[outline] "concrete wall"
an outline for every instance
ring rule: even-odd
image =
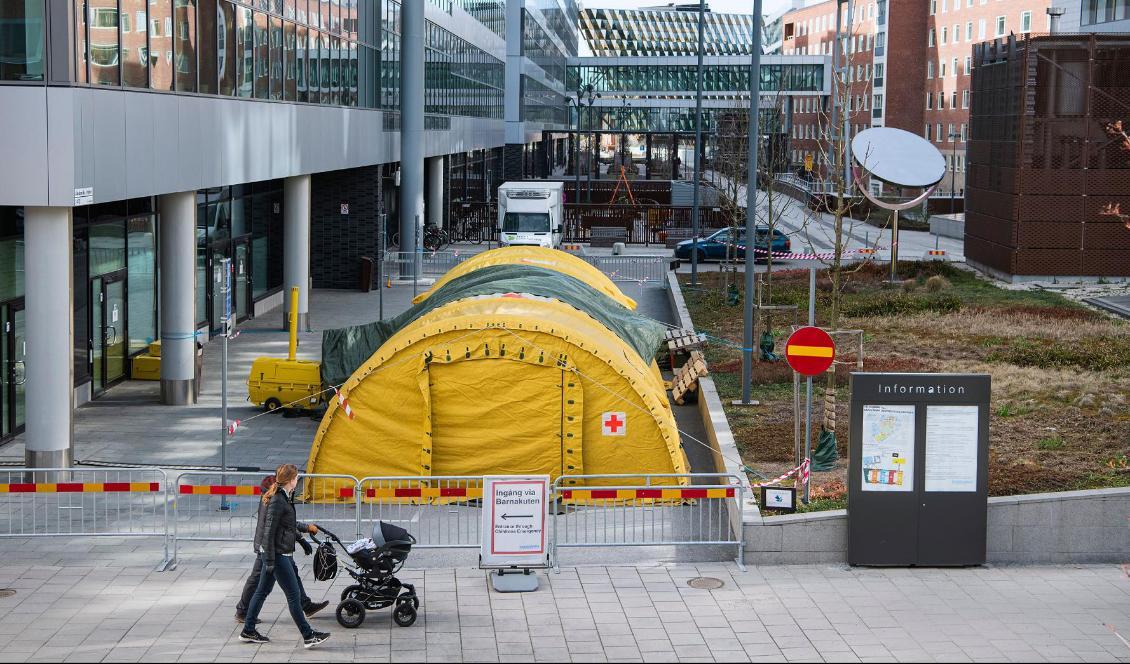
[[[990,498],[988,508],[987,557],[990,564],[1017,563],[1124,563],[1130,554],[1130,488],[1108,489],[998,497]],[[745,560],[750,564],[825,563],[847,563],[848,518],[846,509],[825,512],[771,517],[746,518],[745,527]]]
[[[948,215],[936,215],[930,217],[929,222],[931,234],[962,240],[964,240],[965,228],[964,217],[962,214],[959,218],[955,218]]]
[[[730,518],[734,529],[738,528],[739,523],[760,518],[758,509],[748,477],[742,469],[738,450],[713,379],[709,375],[698,378],[699,391],[698,406],[714,459],[716,472],[738,477],[743,489],[742,505],[731,510]],[[667,290],[671,308],[680,326],[684,329],[694,329],[676,274],[672,271],[667,273]]]

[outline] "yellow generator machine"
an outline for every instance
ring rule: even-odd
[[[275,410],[281,407],[292,409],[314,409],[323,401],[319,361],[296,359],[297,333],[298,287],[291,289],[291,300],[289,326],[289,350],[287,359],[267,357],[256,358],[253,362],[248,380],[249,401],[270,410]]]

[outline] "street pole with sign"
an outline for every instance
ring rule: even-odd
[[[835,345],[830,335],[822,329],[815,326],[815,268],[810,268],[809,305],[809,325],[798,329],[791,334],[785,346],[785,356],[789,365],[797,374],[806,376],[806,395],[804,445],[804,463],[811,459],[811,421],[813,401],[813,377],[827,371],[834,364],[835,354]],[[809,483],[805,482],[803,501],[807,505],[810,496]]]
[[[220,269],[222,273],[221,293],[224,305],[224,312],[222,320],[221,349],[221,418],[222,422],[221,431],[221,484],[226,484],[226,451],[229,429],[227,410],[228,372],[228,341],[234,326],[232,311],[232,265],[230,259],[226,258],[220,260]],[[225,510],[229,509],[228,499],[222,495],[220,509]],[[295,311],[291,315],[297,315]]]

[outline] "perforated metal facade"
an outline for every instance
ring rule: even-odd
[[[1130,141],[1121,129],[1130,130],[1130,35],[1056,35],[987,42],[974,47],[965,248],[966,259],[1011,276],[1130,276],[1130,231],[1124,213],[1130,213]]]

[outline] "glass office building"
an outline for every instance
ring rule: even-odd
[[[27,328],[46,308],[24,286],[38,261],[33,237],[47,238],[72,265],[58,296],[69,297],[73,329],[51,353],[73,356],[69,388],[79,404],[131,377],[131,359],[157,340],[167,344],[204,340],[219,331],[224,313],[221,266],[231,261],[234,314],[238,321],[279,309],[288,284],[310,285],[291,275],[287,255],[296,245],[352,285],[360,268],[350,252],[373,255],[376,248],[354,240],[375,237],[379,219],[400,209],[399,148],[405,13],[422,11],[425,136],[424,160],[451,163],[448,170],[428,163],[428,191],[458,185],[461,199],[484,200],[502,180],[506,74],[507,2],[503,0],[424,0],[413,6],[394,0],[16,0],[0,3],[0,105],[10,120],[0,138],[0,282],[0,441],[18,435],[28,421],[28,376],[44,365],[28,355]],[[575,5],[564,0],[523,0],[525,68],[530,74],[516,93],[537,129],[563,126],[568,121],[563,93],[569,39],[576,48]],[[191,273],[177,280],[162,263],[172,217],[185,220],[193,239],[184,241]],[[165,288],[175,281],[178,301],[191,303],[193,330],[167,330]],[[68,246],[59,246],[58,234],[38,235],[56,223],[65,224]],[[312,227],[305,239],[292,234],[297,223]],[[428,198],[427,220],[444,218]],[[343,227],[353,234],[346,242],[336,234]],[[486,186],[468,186],[477,176]]]

